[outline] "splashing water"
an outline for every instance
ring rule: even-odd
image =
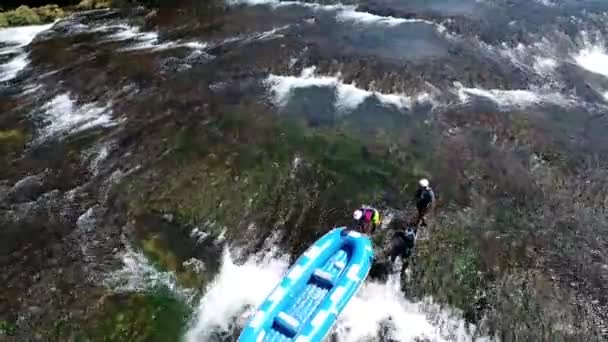
[[[126,250],[122,253],[121,257],[124,267],[110,275],[105,281],[105,285],[117,292],[131,292],[144,291],[161,287],[166,288],[189,303],[194,296],[194,291],[189,290],[179,287],[177,280],[174,274],[170,272],[162,272],[155,268],[141,252],[135,251],[132,247],[127,244]]]
[[[594,73],[602,75],[608,77],[608,54],[604,48],[600,46],[591,46],[580,51],[578,55],[575,57],[575,61],[583,68]]]
[[[354,110],[362,104],[368,99],[374,97],[385,105],[392,106],[398,109],[407,109],[413,106],[414,103],[423,102],[429,102],[430,95],[423,93],[414,98],[403,94],[387,94],[363,89],[354,84],[349,84],[345,83],[340,79],[340,75],[334,76],[317,75],[315,72],[316,68],[313,66],[308,68],[303,69],[300,76],[286,76],[270,75],[264,83],[268,86],[274,103],[279,106],[285,106],[293,95],[294,90],[311,87],[328,88],[333,89],[336,95],[336,103],[334,104],[337,110],[348,111]]]
[[[29,61],[27,55],[27,53],[22,51],[25,46],[29,45],[36,36],[38,34],[52,27],[53,24],[49,24],[45,25],[27,26],[4,29],[0,29],[0,43],[8,44],[8,47],[0,49],[0,55],[18,54],[4,64],[0,64],[0,82],[8,81],[16,77],[18,73],[28,65]]]
[[[419,303],[410,302],[402,295],[399,275],[390,275],[385,283],[376,282],[368,280],[354,298],[348,304],[337,322],[335,330],[338,342],[353,342],[365,340],[376,340],[381,334],[388,338],[398,341],[417,341],[421,340],[436,341],[469,341],[473,340],[459,314],[445,309],[439,309],[430,299]]]
[[[70,94],[63,94],[57,96],[43,106],[45,117],[45,125],[38,140],[42,140],[59,135],[63,133],[74,133],[96,127],[108,127],[117,124],[112,120],[110,107],[100,107],[95,104],[86,104],[80,107],[75,104],[74,100],[71,99]]]
[[[282,276],[287,270],[289,266],[286,257],[276,258],[270,255],[259,262],[254,256],[241,265],[236,265],[233,260],[229,251],[224,251],[223,260],[221,269],[215,280],[209,286],[199,305],[196,320],[184,339],[189,342],[208,341],[212,332],[217,331],[230,332],[233,320],[240,320],[243,324],[247,316],[253,314],[253,309],[262,302],[269,293],[279,282]]]
[[[402,24],[407,23],[424,23],[434,25],[434,23],[426,20],[418,19],[411,19],[397,18],[390,16],[381,16],[373,14],[367,12],[363,12],[352,10],[346,10],[337,14],[338,21],[350,21],[359,23],[364,24],[378,24],[382,25],[393,26]]]
[[[91,30],[94,32],[104,32],[110,30],[118,30],[106,38],[101,42],[122,42],[127,41],[133,44],[120,50],[121,51],[152,50],[157,51],[175,48],[184,47],[196,50],[202,50],[208,47],[208,44],[204,42],[194,41],[180,42],[168,41],[161,43],[158,32],[150,31],[142,31],[141,28],[122,24],[118,25],[102,26]]]
[[[608,51],[603,37],[601,33],[597,32],[594,33],[583,30],[580,34],[582,42],[582,49],[572,56],[575,62],[582,68],[593,73],[608,77]]]
[[[401,291],[398,276],[393,276],[385,284],[368,280],[342,313],[334,329],[336,342],[352,342],[372,339],[376,341],[386,325],[393,325],[391,331],[382,335],[401,341],[417,341],[421,339],[433,341],[468,341],[472,340],[462,320],[457,315],[427,302],[413,303],[404,298]],[[276,258],[276,252],[251,257],[241,265],[234,264],[230,252],[225,251],[221,269],[214,281],[209,285],[205,294],[199,304],[197,313],[185,338],[186,342],[205,341],[214,341],[213,334],[218,333],[223,336],[232,335],[231,340],[235,340],[240,330],[269,293],[278,283],[289,267],[288,256],[284,255]]]

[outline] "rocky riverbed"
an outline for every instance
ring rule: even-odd
[[[607,175],[608,52],[605,43],[608,3],[562,0],[524,1],[394,1],[310,2],[263,0],[180,2],[171,8],[131,6],[75,12],[49,25],[0,29],[0,262],[2,266],[0,301],[0,340],[232,341],[255,304],[259,303],[294,258],[331,227],[348,224],[352,209],[364,203],[380,207],[386,222],[374,241],[380,252],[392,231],[413,216],[412,198],[418,177],[430,177],[438,196],[438,208],[419,239],[417,251],[404,277],[374,274],[341,318],[331,339],[338,341],[574,340],[597,341],[608,338]]]

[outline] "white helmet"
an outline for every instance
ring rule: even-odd
[[[429,186],[429,181],[426,179],[421,179],[419,182],[420,186],[425,188]]]
[[[362,218],[363,214],[364,213],[360,210],[355,210],[353,214],[353,218],[356,220],[360,220]]]

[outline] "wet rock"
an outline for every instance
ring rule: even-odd
[[[173,223],[174,221],[174,215],[170,213],[163,214],[163,219],[170,223]]]
[[[94,10],[91,10],[74,13],[73,16],[75,19],[84,23],[89,22],[101,21],[105,20],[112,19],[122,18],[124,12],[119,10],[113,9],[98,9]]]
[[[176,57],[168,57],[162,61],[160,66],[162,74],[163,73],[174,73],[178,72],[183,71],[189,68],[190,67],[182,63],[180,59]]]
[[[44,32],[41,36],[36,39],[39,41],[44,37],[49,37],[60,34],[61,35],[72,35],[78,33],[86,32],[86,30],[90,28],[86,25],[81,23],[74,17],[71,17],[60,21],[54,25],[48,32]]]
[[[180,284],[187,287],[200,288],[202,282],[209,276],[216,273],[219,268],[218,258],[221,253],[221,248],[212,244],[212,238],[203,242],[204,249],[196,241],[200,239],[200,235],[193,235],[190,227],[182,225],[175,221],[169,222],[165,217],[172,214],[165,214],[164,217],[159,217],[148,215],[138,217],[135,223],[135,231],[138,241],[146,255],[155,261],[160,268],[176,272]]]
[[[9,192],[10,198],[15,202],[23,202],[35,200],[37,197],[41,195],[44,190],[44,184],[45,174],[40,174],[38,175],[34,175],[28,176],[19,181],[13,186]]]
[[[215,56],[209,54],[204,51],[200,50],[195,50],[185,59],[185,63],[192,65],[204,64],[209,62],[215,58]]]
[[[29,308],[29,314],[32,315],[37,315],[41,313],[42,311],[43,310],[39,307],[37,306],[33,306]]]
[[[0,181],[0,204],[4,202],[9,196],[9,193],[11,188],[7,183],[6,181]]]

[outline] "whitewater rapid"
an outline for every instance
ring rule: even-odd
[[[429,299],[421,302],[412,302],[405,299],[400,289],[399,275],[391,275],[386,283],[369,280],[364,284],[356,296],[348,304],[341,315],[334,329],[336,342],[354,342],[369,339],[377,339],[381,331],[385,330],[385,337],[404,342],[424,340],[433,341],[473,341],[472,336],[458,312],[447,309],[441,309]],[[184,340],[189,342],[212,341],[213,334],[237,337],[242,327],[287,271],[289,266],[287,255],[280,255],[275,251],[260,255],[253,255],[241,264],[236,264],[230,251],[225,250],[220,271],[214,280],[205,290],[205,294],[198,305],[192,324]]]
[[[335,93],[336,99],[334,106],[337,111],[348,112],[355,110],[367,100],[371,98],[375,98],[386,106],[391,106],[396,109],[410,110],[414,104],[418,103],[433,102],[429,93],[421,93],[411,96],[405,94],[391,93],[383,93],[376,91],[372,91],[361,88],[354,84],[343,83],[339,75],[332,76],[320,75],[315,74],[316,67],[312,66],[304,69],[300,76],[269,75],[264,82],[269,88],[273,102],[278,106],[285,106],[293,96],[295,90],[310,87],[326,88]]]
[[[42,125],[39,136],[36,140],[41,141],[49,138],[67,134],[72,134],[89,129],[97,127],[111,127],[118,123],[112,119],[111,105],[102,106],[92,103],[80,106],[76,105],[70,93],[66,93],[57,96],[43,106]]]
[[[54,24],[48,24],[46,25],[27,26],[2,29],[0,29],[0,42],[7,45],[6,47],[0,49],[0,57],[6,55],[10,55],[11,57],[8,62],[0,65],[0,82],[8,81],[16,77],[18,73],[26,67],[29,64],[28,53],[24,51],[24,48],[31,43],[38,34],[50,28]]]

